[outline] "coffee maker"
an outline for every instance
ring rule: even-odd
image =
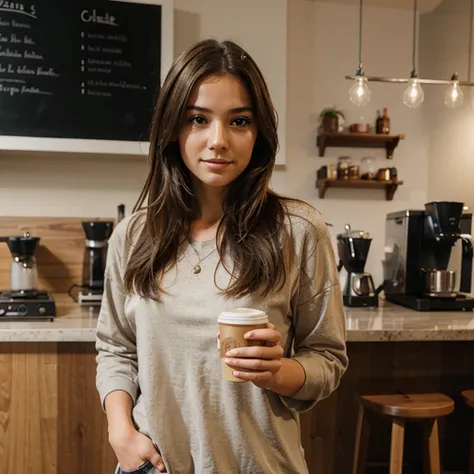
[[[427,203],[424,210],[407,210],[388,214],[386,218],[386,233],[385,258],[383,262],[384,280],[383,287],[387,300],[418,311],[463,310],[472,310],[474,306],[474,299],[466,295],[471,289],[473,250],[471,234],[472,214],[463,213],[464,206],[462,202],[437,201]],[[453,250],[461,244],[461,262],[460,275],[454,270],[449,268],[453,262]],[[459,290],[457,291],[457,280],[459,280]]]
[[[78,298],[79,304],[87,306],[100,306],[102,299],[104,287],[104,276],[106,264],[108,241],[113,230],[113,221],[83,221],[82,226],[86,236],[83,260],[83,280]]]
[[[55,303],[51,294],[45,291],[41,291],[37,289],[37,266],[35,253],[40,240],[40,237],[31,237],[30,232],[25,232],[23,236],[0,237],[0,242],[5,242],[10,250],[12,259],[10,267],[10,290],[0,291],[0,319],[47,319],[54,320],[56,313]]]
[[[361,231],[352,231],[350,225],[346,224],[344,233],[337,235],[337,246],[339,259],[338,272],[344,267],[347,272],[347,279],[343,291],[343,302],[346,307],[378,307],[378,293],[375,288],[371,274],[364,271],[372,239],[367,232]]]

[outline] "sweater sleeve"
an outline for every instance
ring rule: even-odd
[[[116,390],[122,390],[129,393],[135,405],[138,389],[138,361],[135,334],[125,314],[125,295],[123,285],[123,270],[125,258],[125,249],[123,243],[126,239],[126,224],[123,220],[114,231],[109,241],[105,274],[103,298],[97,326],[96,344],[97,356],[97,366],[96,383],[103,408],[106,395]]]
[[[293,314],[294,352],[292,358],[301,364],[306,374],[304,385],[292,398],[282,397],[282,400],[288,408],[301,412],[309,410],[319,401],[329,396],[337,387],[348,365],[348,359],[346,351],[346,336],[345,315],[342,300],[342,296],[334,253],[326,227],[318,215],[316,222],[307,229],[302,245],[299,284],[292,302]]]

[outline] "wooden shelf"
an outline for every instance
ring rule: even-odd
[[[317,144],[319,151],[319,156],[324,157],[326,147],[341,147],[364,148],[386,148],[386,159],[392,159],[394,151],[400,141],[406,137],[402,134],[396,135],[391,135],[367,133],[351,133],[347,132],[335,133],[331,133],[319,132],[317,139]]]
[[[349,179],[345,180],[340,180],[318,179],[316,185],[319,191],[319,198],[324,200],[327,188],[331,187],[338,188],[348,188],[371,189],[385,189],[387,201],[391,201],[399,185],[403,185],[403,181],[389,181],[367,180],[358,179],[358,180]]]

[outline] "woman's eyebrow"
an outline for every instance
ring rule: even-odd
[[[189,111],[193,110],[206,113],[212,113],[212,110],[204,107],[196,106],[198,105],[192,105],[194,106],[189,106],[185,109]],[[252,112],[253,114],[253,108],[251,107],[240,107],[232,109],[228,112],[233,113]]]

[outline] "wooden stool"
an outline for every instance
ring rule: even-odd
[[[425,441],[426,445],[425,472],[432,474],[440,474],[439,440],[438,433],[438,418],[448,415],[454,410],[454,400],[440,393],[430,393],[428,394],[410,394],[368,395],[358,397],[359,407],[359,412],[354,453],[353,474],[363,474],[365,470],[366,455],[369,442],[369,426],[365,414],[366,409],[376,415],[390,418],[392,423],[392,431],[390,461],[390,474],[402,474],[405,422],[410,421],[425,421]]]
[[[474,474],[474,425],[471,437],[470,456],[470,461],[468,474]],[[466,403],[469,407],[474,408],[474,390],[467,390],[461,393]]]

